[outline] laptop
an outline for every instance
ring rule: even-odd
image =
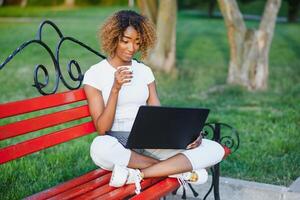
[[[187,145],[194,141],[198,137],[200,132],[204,126],[209,113],[209,109],[203,108],[177,108],[173,107],[151,106],[141,106],[139,109],[125,147],[131,149],[186,149]]]

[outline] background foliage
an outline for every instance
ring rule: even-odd
[[[209,18],[194,12],[181,10],[178,17],[177,32],[177,62],[178,72],[171,75],[155,72],[159,95],[163,105],[194,107],[206,107],[212,109],[208,121],[219,121],[231,124],[240,131],[241,143],[240,149],[221,163],[221,175],[230,177],[281,185],[288,185],[298,177],[300,173],[299,131],[300,123],[300,83],[300,40],[297,34],[300,30],[299,24],[289,24],[281,22],[277,24],[270,54],[270,68],[269,91],[250,93],[242,88],[226,85],[227,69],[229,57],[228,46],[223,18]],[[63,144],[0,166],[0,189],[1,199],[19,199],[67,180],[96,168],[89,156],[89,146],[96,133],[92,135]],[[0,8],[0,16],[13,17],[17,16],[26,18],[0,18],[0,63],[4,60],[9,54],[23,42],[34,38],[39,23],[46,18],[52,19],[61,29],[65,35],[72,36],[86,43],[95,49],[99,49],[96,33],[99,26],[105,18],[115,11],[127,7],[101,7],[78,7],[70,9],[63,9],[59,7],[28,7],[24,9],[17,7],[6,7]],[[33,76],[32,72],[35,64],[42,63],[51,68],[51,61],[48,55],[37,46],[31,46],[19,55],[0,72],[0,103],[21,99],[40,95],[31,85],[33,81]],[[62,50],[62,63],[66,63],[75,57],[85,71],[93,64],[99,61],[98,57],[74,45],[65,43]],[[50,29],[45,29],[45,39],[54,50],[58,36]],[[26,138],[50,132],[46,130],[39,133],[34,133],[4,142],[0,142],[1,147],[21,141]],[[254,27],[258,25],[257,21],[247,21],[247,25]],[[0,125],[8,122],[0,119]],[[60,91],[67,90],[61,86]],[[9,121],[19,120],[14,118]]]

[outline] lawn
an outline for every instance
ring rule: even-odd
[[[229,55],[227,38],[223,20],[217,18],[209,19],[181,11],[178,16],[177,33],[177,75],[168,75],[155,71],[159,95],[163,105],[195,107],[206,107],[212,109],[208,121],[218,121],[228,123],[237,128],[240,132],[241,146],[237,152],[222,162],[222,176],[287,186],[300,175],[299,127],[300,117],[299,113],[300,107],[300,39],[297,35],[300,31],[299,24],[277,23],[276,29],[270,53],[270,64],[269,87],[267,91],[249,92],[240,87],[226,85],[227,70]],[[83,138],[22,158],[0,166],[0,189],[1,199],[19,199],[89,171],[96,168],[89,157],[89,146],[96,133]],[[0,16],[11,17],[15,16],[27,18],[0,18],[0,62],[3,62],[5,58],[23,42],[34,38],[39,24],[44,18],[50,18],[59,26],[65,35],[74,37],[95,49],[99,49],[96,33],[104,18],[120,7],[108,8],[78,8],[71,10],[65,10],[61,8],[31,8],[24,10],[13,8],[0,8]],[[36,64],[43,64],[52,69],[50,57],[39,46],[33,45],[18,55],[0,72],[0,103],[4,102],[38,96],[37,91],[31,86],[33,82],[33,69]],[[96,56],[71,43],[65,43],[62,48],[62,64],[75,57],[84,71],[100,59]],[[54,50],[57,38],[53,30],[46,27],[44,39]],[[0,142],[0,147],[10,144],[41,133],[34,133],[29,136],[19,137],[6,142]],[[247,21],[248,26],[255,27],[259,24],[255,21]],[[61,84],[60,91],[66,90]],[[42,134],[50,131],[45,129]],[[6,123],[0,119],[0,124]]]

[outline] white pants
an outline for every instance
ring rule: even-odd
[[[200,146],[196,148],[188,150],[180,149],[145,149],[140,151],[141,154],[161,160],[167,159],[179,153],[181,153],[187,157],[191,164],[194,170],[199,169],[203,169],[215,165],[221,161],[225,153],[223,147],[219,143],[206,139],[202,139],[202,142]],[[124,147],[117,139],[113,137],[108,135],[102,136],[97,136],[93,141],[91,145],[90,152],[91,157],[94,163],[98,166],[104,169],[108,170],[112,170],[115,164],[125,166],[127,166],[129,162],[131,154],[131,150]]]

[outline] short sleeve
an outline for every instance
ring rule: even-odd
[[[98,74],[95,69],[91,67],[90,69],[86,71],[84,75],[83,84],[89,85],[101,91],[102,89],[101,82],[98,76],[96,75]]]
[[[146,78],[145,76],[146,80],[145,78],[147,84],[148,84],[152,83],[155,79],[154,75],[151,69],[151,68],[146,66]]]

